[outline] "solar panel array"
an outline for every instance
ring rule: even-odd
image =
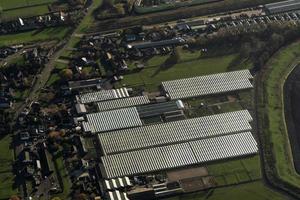
[[[258,153],[257,143],[250,132],[245,132],[232,135],[227,135],[214,138],[209,138],[200,140],[165,146],[146,149],[111,155],[101,157],[102,162],[105,170],[104,176],[110,178],[128,175],[138,174],[156,171],[195,164],[200,164],[204,162],[212,161],[226,158],[243,156]]]
[[[87,132],[96,133],[109,131],[127,128],[133,127],[142,126],[142,122],[139,116],[137,109],[135,107],[131,107],[129,108],[125,108],[121,109],[102,112],[89,114],[86,115],[87,121],[82,123],[84,131]]]
[[[96,92],[86,93],[78,95],[77,97],[81,103],[85,104],[86,103],[97,102],[109,100],[114,99],[130,97],[126,88],[121,88],[119,89],[105,90],[101,90]]]
[[[289,1],[275,2],[277,3],[266,4],[265,6],[267,10],[271,13],[276,13],[285,12],[293,10],[297,10],[300,9],[300,0],[287,0]]]
[[[202,117],[183,120],[165,123],[120,130],[107,133],[102,133],[98,135],[102,150],[105,155],[147,148],[156,146],[160,146],[182,142],[229,134],[249,131],[252,129],[249,123],[252,119],[250,114],[246,109],[241,111],[237,111]]]
[[[114,109],[123,108],[132,106],[139,105],[149,104],[150,102],[148,96],[134,96],[136,97],[131,97],[119,99],[117,99],[106,101],[99,102],[97,103],[99,111],[113,110]]]
[[[174,80],[170,81],[162,82],[163,90],[169,95],[171,99],[179,99],[188,98],[206,95],[224,93],[237,90],[248,89],[253,87],[249,79],[254,78],[248,70],[241,70],[237,71],[215,74],[209,75],[183,79]]]

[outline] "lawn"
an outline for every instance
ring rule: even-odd
[[[259,121],[261,121],[265,140],[266,152],[272,152],[275,161],[276,162],[269,167],[275,168],[276,172],[280,179],[297,187],[300,185],[300,177],[296,172],[294,168],[291,151],[288,135],[284,120],[283,105],[283,85],[287,76],[293,68],[295,61],[299,61],[300,55],[300,40],[288,46],[277,53],[267,64],[263,84],[263,88],[259,88],[259,95]]]
[[[237,55],[233,54],[223,56],[208,58],[201,58],[199,53],[195,52],[196,53],[184,53],[180,61],[180,62],[166,69],[161,67],[161,66],[169,56],[156,56],[145,62],[145,69],[139,72],[131,72],[124,76],[124,80],[119,83],[119,87],[124,84],[130,87],[144,86],[148,91],[152,91],[156,90],[163,80],[164,81],[190,77],[215,73],[223,72],[227,71],[228,68]],[[130,66],[131,70],[134,67]]]
[[[14,158],[12,149],[10,149],[11,139],[10,134],[6,136],[1,138],[0,141],[0,168],[0,199],[7,199],[12,195],[17,193],[17,189],[13,187],[14,179],[14,175],[12,172],[12,165]]]
[[[220,188],[213,189],[205,192],[201,192],[184,195],[167,199],[165,200],[241,200],[239,199],[246,200],[281,200],[285,199],[281,194],[273,191],[267,187],[260,181],[250,182],[252,183],[241,184],[236,186],[232,186]]]
[[[0,46],[7,46],[17,44],[31,43],[40,41],[55,40],[62,40],[70,30],[70,28],[66,27],[58,27],[54,28],[49,28],[39,31],[32,31],[21,33],[16,34],[4,35],[0,36]]]

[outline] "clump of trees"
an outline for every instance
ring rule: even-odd
[[[241,60],[247,60],[253,64],[253,70],[256,71],[261,69],[269,59],[278,49],[287,44],[292,42],[296,39],[300,37],[300,25],[293,25],[288,22],[281,24],[270,24],[265,27],[256,26],[250,31],[231,29],[227,29],[223,28],[219,29],[216,33],[205,36],[201,36],[193,40],[189,40],[188,43],[191,48],[199,49],[200,48],[208,48],[213,46],[218,47],[222,46],[225,50],[230,48],[231,46],[235,46],[239,51],[239,55],[231,67],[235,68],[235,65],[238,65]]]
[[[175,47],[173,51],[170,55],[166,60],[163,66],[163,67],[167,68],[172,66],[180,62],[181,57],[180,52],[180,47]]]

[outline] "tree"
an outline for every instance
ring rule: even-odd
[[[123,4],[119,3],[114,6],[114,7],[117,13],[117,14],[121,15],[125,15],[125,10]]]
[[[59,197],[55,197],[50,200],[61,200]]]
[[[102,8],[107,9],[112,9],[114,6],[113,0],[103,0],[102,4]]]
[[[70,80],[73,78],[73,73],[71,69],[63,69],[62,71],[61,69],[60,75],[63,79]]]
[[[181,57],[179,47],[175,47],[173,51],[170,55],[168,59],[166,59],[165,64],[166,67],[169,67],[174,65],[180,61]]]

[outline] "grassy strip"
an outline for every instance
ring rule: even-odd
[[[58,177],[58,179],[62,187],[63,191],[63,192],[57,195],[53,195],[59,197],[62,199],[68,199],[70,195],[71,187],[72,185],[71,180],[70,180],[63,162],[63,159],[62,152],[58,152],[54,155],[53,159],[55,168],[56,168],[56,172]]]
[[[261,80],[263,80],[262,85],[258,89],[258,114],[260,125],[259,123],[263,136],[263,144],[265,157],[266,173],[275,180],[279,178],[281,186],[286,189],[292,187],[298,188],[300,184],[300,176],[295,172],[293,161],[287,130],[285,124],[283,102],[283,86],[286,78],[291,71],[295,66],[294,62],[300,57],[300,40],[288,46],[277,53],[267,64],[262,74]],[[292,193],[296,191],[299,195],[300,192],[293,189]]]
[[[43,15],[50,12],[47,5],[39,5],[37,6],[27,7],[10,10],[4,11],[3,12],[0,17],[3,21],[8,21],[16,19],[20,17],[21,18],[34,16],[39,15]]]
[[[0,46],[7,46],[17,44],[31,43],[40,41],[53,40],[62,40],[70,30],[70,28],[68,27],[57,27],[55,28],[49,28],[42,30],[25,32],[23,33],[13,34],[0,36]]]
[[[17,194],[17,189],[13,187],[14,181],[14,175],[12,172],[12,164],[14,159],[13,152],[10,148],[11,140],[10,134],[0,139],[0,189],[0,199],[7,199],[12,195]]]

